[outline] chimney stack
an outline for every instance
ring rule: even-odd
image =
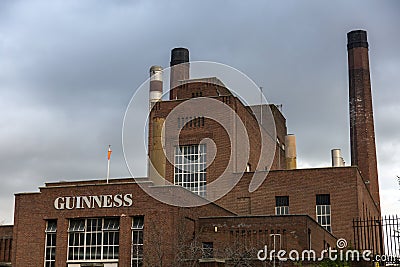
[[[163,126],[165,122],[165,118],[155,117],[152,121],[152,146],[149,154],[150,158],[151,164],[149,164],[149,176],[152,182],[156,185],[163,185],[166,173],[166,159],[163,146],[164,134],[163,130]]]
[[[296,169],[297,167],[297,161],[296,144],[296,140],[295,135],[291,134],[285,136],[285,143],[286,147],[285,149],[286,165],[286,169],[290,170],[292,169]]]
[[[190,68],[189,59],[189,50],[186,48],[179,47],[181,48],[176,48],[172,49],[171,54],[171,58],[170,65],[171,69],[170,76],[170,100],[173,100],[178,98],[178,93],[175,87],[179,85],[179,81],[186,80],[190,79],[189,78],[189,66]]]
[[[161,66],[152,66],[150,69],[150,89],[149,94],[150,110],[151,110],[155,103],[161,100],[163,92],[163,85],[162,72],[163,70]]]
[[[331,150],[332,162],[332,167],[344,167],[345,165],[343,158],[341,155],[341,149],[333,149]]]
[[[379,206],[379,190],[377,168],[374,126],[371,87],[367,36],[367,32],[362,30],[354,30],[347,34],[348,44],[347,42],[348,56],[349,80],[349,97],[350,119],[351,162],[352,166],[357,166],[365,183],[368,187],[375,202]]]

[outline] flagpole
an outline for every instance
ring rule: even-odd
[[[110,166],[110,159],[112,151],[111,149],[111,145],[109,145],[108,152],[108,157],[107,172],[107,185],[109,182]]]
[[[260,87],[260,123],[262,126],[263,122],[262,114],[263,112],[263,105],[262,107],[263,103],[263,87]]]

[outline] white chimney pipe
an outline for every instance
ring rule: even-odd
[[[341,155],[341,149],[333,149],[331,150],[332,160],[332,167],[344,167],[345,165],[344,161]]]
[[[285,149],[286,165],[286,169],[290,170],[292,169],[296,169],[297,167],[297,162],[296,143],[296,139],[295,135],[291,134],[285,136]]]
[[[163,85],[162,72],[163,70],[161,66],[152,66],[150,69],[150,88],[149,95],[150,109],[152,108],[155,103],[161,100],[163,92]]]

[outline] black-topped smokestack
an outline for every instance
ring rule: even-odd
[[[170,76],[170,100],[177,99],[178,97],[178,91],[174,88],[179,85],[179,81],[186,80],[190,79],[189,78],[189,50],[186,48],[178,47],[180,48],[176,48],[172,49],[171,54],[171,58],[170,65],[171,69]]]
[[[348,50],[354,48],[361,47],[368,48],[367,33],[366,31],[362,30],[356,30],[352,31],[347,34],[348,41],[347,48]]]
[[[369,62],[367,32],[362,30],[356,30],[347,33],[348,42],[347,46],[348,52],[349,82],[349,98],[350,120],[351,162],[352,166],[357,166],[365,183],[368,187],[373,198],[378,207],[380,201],[378,179],[376,151],[373,112]]]
[[[178,65],[179,64],[189,62],[189,51],[187,48],[183,48],[181,46],[180,48],[176,48],[172,49],[171,54],[171,59],[170,66]]]

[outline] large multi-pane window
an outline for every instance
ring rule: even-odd
[[[198,145],[191,145],[177,146],[175,147],[174,166],[175,166],[174,173],[174,185],[180,185],[189,190],[201,196],[206,197],[206,144],[200,144]]]
[[[57,221],[55,220],[48,220],[46,223],[46,227],[45,234],[46,232],[45,255],[45,267],[55,267],[56,246],[56,241]]]
[[[276,196],[275,199],[276,199],[275,214],[278,215],[285,215],[289,214],[289,196]]]
[[[134,216],[132,222],[132,250],[131,254],[132,254],[131,266],[134,267],[139,267],[143,266],[143,237],[144,217],[142,216]]]
[[[330,195],[328,194],[318,194],[320,195],[316,195],[316,210],[317,222],[323,227],[330,232],[331,232],[331,210]]]
[[[119,218],[92,218],[88,219],[71,219],[69,223],[68,259],[68,260],[73,261],[102,260],[118,259],[119,255]]]

